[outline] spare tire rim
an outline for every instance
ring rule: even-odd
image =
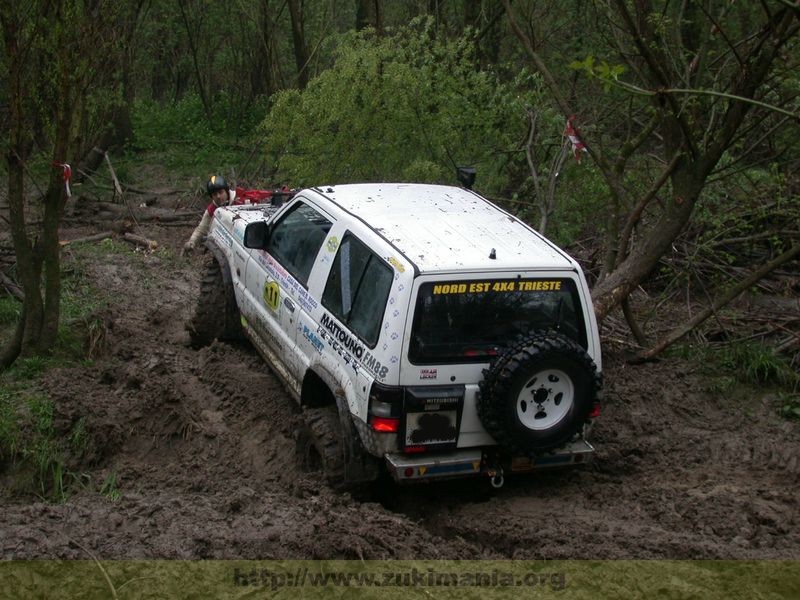
[[[531,430],[546,430],[557,424],[568,414],[574,403],[575,389],[571,378],[563,371],[556,369],[545,369],[535,373],[522,387],[516,399],[516,408],[517,416],[521,424]]]

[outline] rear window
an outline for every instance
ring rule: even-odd
[[[417,298],[409,354],[410,361],[415,364],[485,362],[496,355],[519,335],[550,330],[560,332],[586,348],[587,344],[584,322],[575,281],[566,278],[548,279],[523,279],[519,278],[426,283],[421,285]]]

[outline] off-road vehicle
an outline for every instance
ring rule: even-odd
[[[376,479],[382,466],[398,481],[484,475],[501,486],[504,473],[587,462],[594,452],[585,436],[598,413],[601,364],[599,336],[586,281],[576,261],[520,220],[470,190],[455,187],[417,184],[355,184],[302,190],[281,205],[230,206],[216,210],[206,245],[210,251],[197,309],[189,327],[195,345],[244,336],[252,342],[303,409],[307,447],[314,450],[332,485]]]

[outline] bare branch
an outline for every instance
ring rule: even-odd
[[[670,82],[663,70],[661,64],[651,50],[649,40],[645,39],[633,19],[624,0],[614,0],[619,12],[626,24],[637,48],[655,76],[664,88],[670,87]],[[672,95],[666,95],[666,99],[670,106],[672,114],[679,126],[693,156],[698,156],[694,141],[691,128],[681,107]]]
[[[795,256],[800,255],[800,245],[796,245],[755,271],[749,276],[735,285],[716,300],[707,308],[685,323],[676,328],[651,348],[638,354],[635,359],[635,363],[651,359],[675,342],[679,340],[710,317],[740,294],[776,268],[792,260]]]

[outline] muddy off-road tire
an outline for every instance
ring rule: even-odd
[[[583,426],[596,400],[600,382],[595,363],[582,347],[567,337],[556,333],[536,333],[523,338],[500,355],[484,373],[477,405],[479,416],[484,426],[499,445],[516,454],[531,455],[557,448],[568,442]]]
[[[187,326],[192,346],[196,348],[205,346],[217,339],[227,341],[238,341],[243,339],[240,316],[232,287],[226,284],[223,278],[220,265],[213,255],[207,255],[205,259],[203,278],[201,282],[200,292],[194,314]]]
[[[340,490],[345,488],[345,468],[344,443],[339,416],[336,406],[328,406],[320,408],[306,408],[303,412],[303,423],[297,438],[297,450],[302,466],[307,469],[321,469],[329,485],[334,489]]]

